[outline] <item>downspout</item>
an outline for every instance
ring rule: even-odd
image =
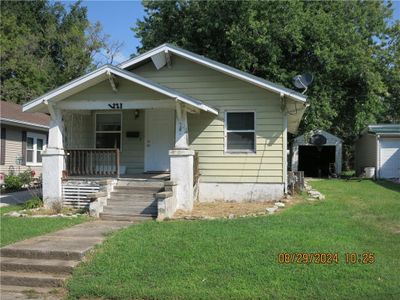
[[[284,194],[288,193],[287,192],[287,187],[288,183],[287,176],[287,129],[288,125],[287,108],[285,96],[283,93],[280,93],[281,107],[282,112],[283,116],[283,147],[282,152],[283,158],[282,156],[283,162],[283,172]]]
[[[375,179],[380,179],[380,173],[381,159],[380,142],[380,135],[376,135],[376,145],[377,157],[376,170],[376,174]]]

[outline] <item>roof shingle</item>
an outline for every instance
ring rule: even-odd
[[[22,106],[11,102],[1,101],[0,104],[0,119],[5,119],[12,120],[18,122],[26,122],[43,126],[49,126],[50,117],[47,114],[34,112],[36,113],[24,112],[22,110]]]

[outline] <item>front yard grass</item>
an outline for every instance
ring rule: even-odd
[[[0,208],[0,246],[4,246],[18,241],[56,231],[88,220],[88,217],[66,218],[42,218],[20,217],[16,217],[4,216],[5,213],[23,209],[22,205],[13,205]]]
[[[78,267],[68,285],[70,298],[135,299],[370,299],[400,299],[400,186],[389,182],[329,180],[311,182],[312,186],[326,195],[325,201],[299,203],[278,214],[264,217],[199,221],[147,222],[132,226],[113,235],[89,257],[88,261]],[[328,265],[318,264],[278,264],[278,255],[283,252],[294,253],[339,253],[339,262]],[[367,251],[373,253],[377,260],[371,264],[345,264],[345,252],[362,254]]]

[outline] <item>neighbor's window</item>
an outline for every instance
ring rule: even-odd
[[[42,151],[44,150],[45,142],[45,136],[40,134],[32,133],[28,132],[27,134],[26,145],[26,161],[27,165],[41,165],[42,163]]]
[[[121,113],[97,113],[96,116],[96,148],[116,148],[121,149]]]
[[[255,153],[256,151],[255,142],[256,138],[255,127],[255,112],[226,112],[225,124],[226,132],[225,137],[226,135],[226,152],[238,152]]]

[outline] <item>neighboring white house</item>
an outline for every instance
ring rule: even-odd
[[[292,171],[304,171],[306,177],[327,177],[333,175],[333,174],[340,175],[342,170],[342,140],[336,136],[322,130],[316,130],[306,135],[302,135],[294,139],[292,143],[291,161]]]
[[[369,125],[361,134],[355,143],[355,168],[357,174],[361,174],[369,167],[375,168],[375,174],[376,178],[400,178],[400,124],[380,124],[378,125]]]
[[[44,154],[43,194],[46,202],[62,198],[62,174],[67,180],[76,176],[110,176],[137,177],[144,173],[157,172],[169,172],[171,179],[176,185],[176,208],[191,210],[195,197],[200,201],[224,200],[229,201],[249,201],[278,199],[284,195],[287,178],[287,132],[296,133],[307,104],[305,95],[169,44],[164,44],[116,66],[107,65],[68,83],[24,105],[24,111],[50,113],[51,117],[48,148]],[[199,172],[198,182],[193,182],[193,168]],[[198,165],[193,166],[195,152],[198,157]],[[198,188],[198,196],[194,195],[193,184]]]

